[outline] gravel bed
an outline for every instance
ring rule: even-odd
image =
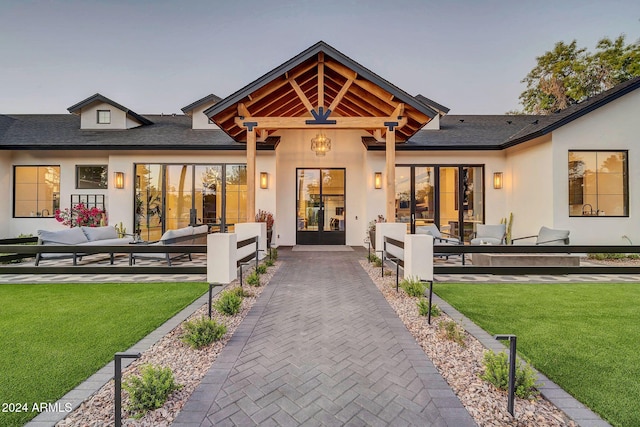
[[[454,320],[444,313],[440,316],[432,318],[432,324],[428,326],[426,317],[419,315],[416,303],[417,299],[408,296],[402,289],[397,293],[395,289],[395,274],[380,277],[380,269],[362,259],[361,264],[397,314],[459,398],[479,426],[578,426],[574,422],[547,400],[539,396],[531,400],[516,398],[515,405],[515,418],[511,416],[507,410],[507,393],[480,379],[479,375],[483,372],[482,360],[485,349],[482,344],[464,331],[464,347],[450,340],[440,334],[438,328],[440,322]]]
[[[176,382],[183,387],[171,395],[163,407],[149,412],[140,419],[133,419],[127,408],[129,404],[127,391],[122,392],[122,426],[146,426],[161,427],[170,425],[200,382],[235,331],[281,264],[278,260],[273,267],[269,267],[266,273],[261,275],[261,287],[251,287],[245,284],[244,289],[254,295],[243,298],[240,312],[234,316],[225,316],[213,310],[212,316],[217,322],[227,324],[227,332],[223,339],[199,350],[193,349],[181,341],[183,330],[182,324],[176,328],[149,349],[143,353],[141,358],[136,360],[123,371],[123,382],[132,375],[140,375],[139,368],[147,364],[172,368]],[[59,427],[82,426],[98,427],[114,425],[114,383],[112,379],[64,419],[55,425]],[[206,303],[186,320],[192,320],[208,315],[208,306]],[[234,281],[227,288],[238,287],[238,282]],[[217,300],[219,293],[213,300]]]

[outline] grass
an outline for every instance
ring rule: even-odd
[[[442,284],[435,289],[436,293],[491,334],[512,333],[518,336],[518,351],[530,359],[535,367],[564,389],[615,426],[640,425],[640,412],[637,408],[640,397],[640,353],[637,346],[640,341],[640,311],[637,306],[640,299],[640,285],[629,283],[585,284]]]
[[[25,413],[9,413],[0,411],[0,426],[20,426],[38,414],[31,411],[33,403],[54,402],[113,359],[114,353],[127,349],[207,291],[206,283],[171,283],[113,284],[50,284],[26,285],[20,284],[0,285],[0,329],[3,335],[0,350],[0,403],[27,403],[29,410]]]

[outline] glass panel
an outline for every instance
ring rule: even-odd
[[[329,170],[322,170],[323,181],[322,182],[322,199],[324,211],[323,220],[323,231],[345,231],[345,197],[344,199],[345,190],[344,186],[345,182],[345,171],[341,169],[331,169]]]
[[[628,216],[627,195],[628,189],[626,172],[627,168],[627,157],[626,152],[588,152],[570,151],[568,165],[569,187],[569,216]]]
[[[76,189],[105,189],[109,186],[107,180],[108,174],[108,169],[106,165],[91,166],[79,165],[76,168]]]
[[[222,213],[222,165],[212,165],[210,166],[195,166],[195,205],[197,213],[197,224],[220,224]],[[213,227],[213,230],[219,231],[219,228]]]
[[[414,171],[415,181],[415,191],[414,195],[415,199],[415,226],[421,226],[435,223],[434,222],[435,214],[435,203],[434,198],[435,194],[434,187],[435,180],[434,169],[433,167],[416,167]]]
[[[154,164],[138,164],[136,167],[136,200],[135,213],[136,229],[144,240],[150,241],[159,240],[163,232],[162,228],[163,202],[162,193],[163,171],[162,165]]]
[[[483,167],[463,167],[463,185],[464,233],[464,241],[470,241],[470,236],[476,229],[476,224],[484,222],[483,191],[484,186],[483,181]]]
[[[185,227],[190,225],[190,210],[192,207],[192,191],[193,185],[192,181],[193,167],[190,165],[166,165],[165,186],[166,190],[165,197],[166,202],[165,226],[165,230],[171,230]]]
[[[245,165],[226,165],[226,224],[233,224],[247,221],[247,213],[246,209],[247,203],[247,174]]]
[[[39,216],[51,217],[55,215],[55,210],[59,208],[59,199],[60,166],[19,166],[15,168],[14,189],[15,200],[14,209],[14,217],[41,217]]]
[[[319,229],[318,224],[320,213],[320,171],[316,169],[298,170],[297,189],[297,231],[316,231]]]
[[[440,221],[439,228],[441,232],[449,233],[454,236],[460,236],[460,232],[458,220],[458,206],[459,202],[458,185],[458,167],[440,167],[439,171]]]
[[[395,221],[406,223],[410,226],[411,212],[411,167],[396,167],[395,198],[395,206],[396,216]]]

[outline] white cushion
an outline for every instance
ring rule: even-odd
[[[476,234],[477,238],[487,240],[487,238],[497,239],[501,243],[506,233],[506,224],[497,224],[493,225],[483,224],[478,224]]]
[[[536,245],[566,245],[565,240],[567,240],[569,236],[570,230],[561,230],[551,229],[544,226],[540,230],[537,237]]]
[[[189,226],[183,228],[171,230],[167,230],[161,237],[160,241],[168,240],[180,237],[191,236],[193,233],[193,227]]]
[[[208,233],[208,226],[206,225],[202,225],[191,228],[194,235],[199,234],[203,234]]]
[[[92,227],[88,227],[84,226],[80,227],[90,242],[94,241],[111,239],[118,238],[118,234],[114,226]]]
[[[503,241],[501,240],[503,239],[498,239],[490,237],[479,237],[471,240],[471,245],[480,245],[484,244],[497,245],[501,245]]]
[[[420,226],[416,227],[416,234],[424,234],[431,235],[436,238],[442,238],[442,235],[436,225],[429,225],[425,226]]]
[[[73,228],[55,231],[39,230],[37,232],[38,236],[42,243],[46,245],[76,245],[88,242],[87,237],[79,227],[75,227]]]

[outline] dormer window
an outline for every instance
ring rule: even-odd
[[[97,123],[100,124],[110,124],[111,122],[111,111],[109,110],[97,110]]]

